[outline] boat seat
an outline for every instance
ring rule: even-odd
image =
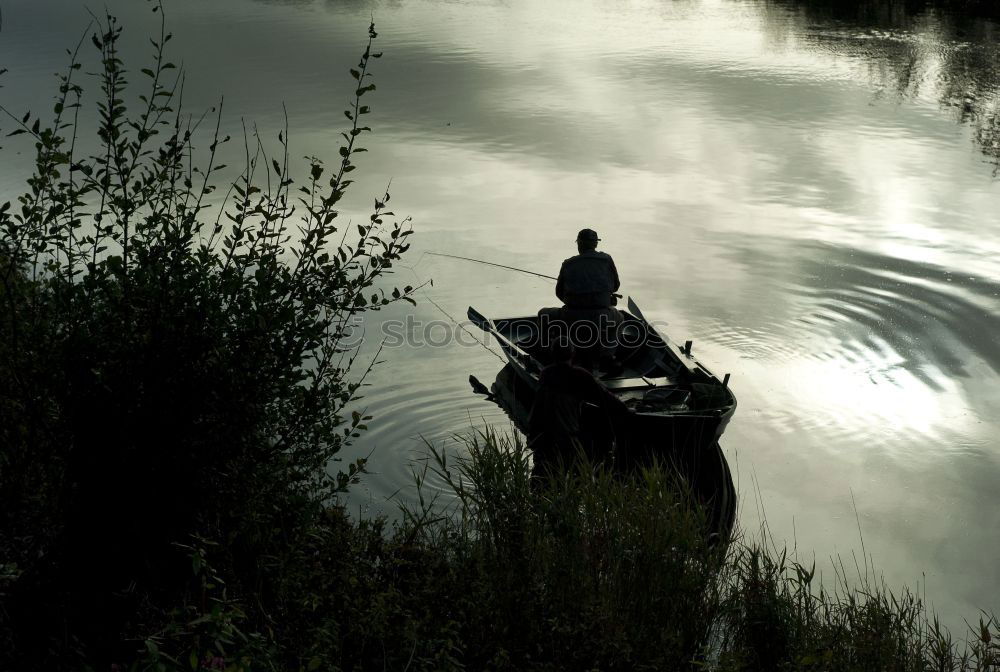
[[[608,390],[619,391],[634,389],[644,389],[667,385],[671,384],[670,378],[664,377],[650,378],[648,377],[633,377],[629,378],[624,378],[605,380],[600,381]]]

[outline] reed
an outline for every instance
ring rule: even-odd
[[[708,545],[704,515],[671,471],[657,465],[626,481],[580,459],[544,482],[531,482],[527,450],[518,438],[484,432],[465,440],[467,457],[456,460],[431,446],[428,466],[416,476],[419,485],[430,469],[447,483],[455,497],[448,506],[422,499],[406,515],[403,536],[451,563],[463,584],[449,590],[468,596],[476,607],[460,617],[464,664],[476,669],[508,663],[512,669],[928,670],[995,670],[1000,663],[1000,621],[986,613],[957,641],[912,591],[893,592],[869,565],[852,577],[841,564],[831,587],[817,582],[814,569],[802,566],[759,535],[739,534],[727,549]]]

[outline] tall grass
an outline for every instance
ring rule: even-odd
[[[720,672],[788,670],[958,672],[1000,671],[1000,622],[987,614],[956,640],[911,591],[892,592],[869,566],[850,581],[843,566],[833,586],[819,585],[813,573],[760,537],[740,536],[724,548],[708,542],[704,517],[672,474],[659,466],[645,470],[636,480],[625,480],[579,462],[542,482],[532,481],[528,452],[518,439],[486,432],[468,438],[466,456],[457,459],[431,447],[429,461],[414,474],[423,494],[431,474],[447,484],[448,496],[430,497],[404,508],[404,520],[390,529],[382,520],[351,521],[340,508],[329,508],[299,555],[300,565],[283,586],[282,610],[273,613],[272,630],[244,631],[243,609],[214,588],[215,620],[200,617],[150,639],[158,659],[144,649],[141,660],[180,670],[209,635],[225,638],[218,657],[238,669],[405,670],[716,670]],[[199,550],[201,573],[208,573],[214,550]]]
[[[832,586],[820,585],[813,569],[802,566],[759,536],[740,535],[726,548],[709,545],[704,513],[668,469],[653,466],[627,481],[580,460],[542,483],[532,483],[525,446],[517,439],[486,432],[467,440],[467,457],[455,461],[432,447],[429,469],[446,482],[455,498],[448,508],[424,499],[406,514],[404,537],[448,562],[460,584],[449,589],[470,598],[475,608],[461,619],[462,662],[473,669],[507,665],[512,669],[914,670],[996,670],[1000,664],[1000,621],[986,614],[957,642],[913,592],[894,592],[868,567],[850,580],[842,565]]]
[[[443,453],[435,450],[432,469],[449,484],[457,501],[449,515],[427,516],[428,506],[408,513],[410,530],[437,552],[454,555],[467,567],[476,569],[467,588],[475,593],[484,612],[469,622],[468,650],[477,652],[470,666],[487,665],[504,658],[529,666],[532,660],[560,661],[568,669],[671,669],[683,663],[705,643],[718,603],[714,573],[723,555],[706,543],[705,516],[679,495],[678,482],[665,468],[644,469],[635,480],[623,481],[611,472],[579,461],[539,484],[531,482],[527,451],[520,441],[487,432],[467,441],[469,457],[451,465]]]

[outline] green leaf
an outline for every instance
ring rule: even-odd
[[[308,672],[312,672],[318,669],[322,665],[322,660],[318,657],[313,657],[309,662],[307,668]]]

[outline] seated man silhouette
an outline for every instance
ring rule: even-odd
[[[579,232],[576,240],[578,251],[577,255],[567,259],[562,263],[555,290],[557,296],[563,303],[562,308],[544,308],[539,312],[543,328],[547,330],[554,322],[563,324],[563,328],[555,330],[554,338],[568,334],[578,350],[580,363],[591,367],[595,359],[599,359],[609,368],[615,368],[614,357],[614,332],[621,319],[621,315],[615,308],[620,281],[615,264],[611,256],[596,249],[600,240],[595,230],[584,229]]]
[[[575,365],[573,359],[575,350],[567,340],[557,340],[550,349],[550,364],[541,371],[538,388],[528,419],[528,445],[533,453],[533,476],[544,476],[560,464],[567,465],[579,456],[585,456],[594,462],[606,461],[612,456],[615,439],[615,427],[631,413],[628,407],[617,397],[600,384],[588,370]]]
[[[560,270],[555,291],[557,296],[567,308],[575,310],[591,310],[606,309],[616,305],[616,298],[614,294],[620,287],[620,281],[615,264],[611,256],[596,249],[600,240],[596,231],[589,229],[582,229],[576,239],[578,254],[564,261]]]

